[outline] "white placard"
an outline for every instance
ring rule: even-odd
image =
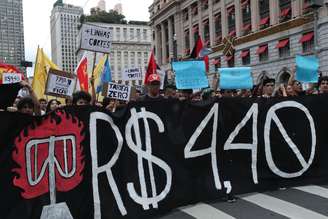
[[[110,82],[108,83],[107,92],[107,97],[114,99],[126,101],[129,101],[131,92],[131,86],[127,85],[118,84]]]
[[[165,71],[161,70],[158,69],[157,72],[159,74],[160,78],[160,89],[163,90],[164,89],[165,75],[166,75]]]
[[[76,84],[76,76],[72,74],[65,73],[60,71],[50,70],[48,74],[48,77],[46,87],[45,94],[53,96],[66,97],[71,97],[74,91]]]
[[[2,83],[5,84],[10,84],[17,83],[21,81],[22,81],[22,74],[18,73],[3,73],[2,76]]]
[[[81,45],[80,49],[82,49],[92,51],[105,53],[109,53],[110,51],[111,44],[112,40],[112,31],[108,28],[91,25],[85,24],[84,23],[81,29]]]
[[[125,81],[142,80],[142,72],[141,68],[127,68],[129,69],[124,69],[124,71],[122,73],[122,80]]]

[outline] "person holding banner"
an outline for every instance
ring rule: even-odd
[[[262,97],[267,97],[265,98],[273,97],[274,90],[275,84],[275,80],[270,78],[266,78],[265,80],[264,78],[263,84]]]
[[[160,95],[160,76],[157,74],[152,74],[148,76],[147,85],[147,94],[139,98],[138,101],[142,101],[159,100],[164,99],[164,97]]]
[[[17,104],[17,111],[24,114],[40,116],[41,114],[41,110],[40,105],[35,93],[29,83],[25,81],[21,81],[20,83],[23,88],[28,90],[29,94],[30,95],[22,98],[21,98]]]
[[[52,111],[55,111],[61,104],[61,102],[55,99],[51,99],[48,103],[46,107],[46,111],[44,112],[48,113]]]
[[[324,76],[320,78],[318,84],[319,90],[319,94],[321,94],[328,93],[328,76]]]

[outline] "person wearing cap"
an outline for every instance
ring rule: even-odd
[[[138,100],[138,101],[142,101],[157,100],[164,99],[164,97],[160,95],[160,76],[157,74],[152,74],[148,76],[147,85],[147,94],[143,96],[141,96]]]
[[[275,86],[275,79],[268,78],[264,80],[263,83],[262,97],[267,97],[265,98],[273,97],[274,90]]]

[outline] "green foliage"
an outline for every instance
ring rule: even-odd
[[[127,24],[127,22],[124,15],[118,13],[117,11],[111,10],[109,12],[96,10],[95,9],[91,9],[91,15],[82,15],[80,19],[81,23],[90,22],[111,23],[109,24]]]

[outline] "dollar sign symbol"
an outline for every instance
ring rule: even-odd
[[[127,184],[127,189],[131,198],[137,203],[143,206],[143,210],[148,210],[152,204],[153,208],[158,208],[158,203],[166,197],[169,192],[171,188],[172,178],[172,172],[170,167],[162,160],[152,155],[152,151],[150,131],[148,121],[149,118],[155,121],[158,127],[160,133],[164,132],[164,125],[162,121],[156,114],[146,111],[145,108],[141,108],[141,112],[137,113],[136,109],[134,107],[131,111],[131,118],[128,120],[125,131],[127,144],[130,149],[137,154],[138,160],[138,169],[140,184],[141,192],[141,196],[137,193],[134,186],[131,182]],[[166,183],[165,187],[159,195],[157,195],[156,186],[153,169],[153,163],[165,171],[166,177]],[[150,178],[151,190],[152,192],[151,197],[148,197],[146,184],[144,172],[143,159],[145,159],[148,161],[148,165]],[[142,148],[142,145],[138,119],[143,119],[145,131],[145,140],[146,148],[145,152]],[[132,128],[134,131],[134,135],[137,143],[133,142],[132,135]]]

